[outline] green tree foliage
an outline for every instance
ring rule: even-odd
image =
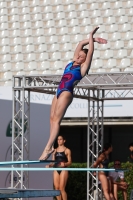
[[[69,200],[79,200],[83,199],[85,200],[87,195],[86,193],[87,185],[87,172],[78,172],[70,171],[69,174],[69,176],[67,185],[66,190],[68,197]],[[86,163],[75,163],[74,165],[74,163],[70,166],[73,168],[86,168]]]

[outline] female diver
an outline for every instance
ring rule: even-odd
[[[104,195],[106,200],[115,200],[115,199],[112,192],[111,184],[111,180],[109,178],[108,173],[109,175],[108,171],[102,171],[102,170],[98,172],[98,178],[101,183]],[[107,142],[104,146],[103,150],[99,157],[98,157],[96,161],[93,165],[94,169],[95,168],[99,166],[99,168],[103,168],[108,169],[109,159],[108,157],[109,155],[112,151],[112,145],[108,143]]]
[[[59,132],[60,126],[61,121],[64,116],[66,111],[68,107],[71,103],[73,99],[73,89],[75,85],[76,84],[87,74],[90,68],[94,50],[94,42],[97,42],[101,44],[105,44],[108,42],[104,39],[100,38],[93,38],[94,35],[99,28],[100,27],[96,27],[90,34],[89,39],[86,39],[80,42],[79,43],[74,53],[73,61],[68,64],[65,69],[62,78],[58,87],[57,92],[53,99],[51,107],[50,116],[50,136],[46,146],[42,154],[39,159],[40,160],[44,160],[48,159],[51,154],[52,154],[54,150],[52,147],[57,136]],[[87,49],[83,49],[83,47],[88,44],[89,44],[89,50]]]
[[[63,136],[58,136],[57,140],[58,146],[55,150],[53,154],[53,160],[57,161],[56,162],[55,164],[52,163],[46,166],[46,167],[65,168],[70,166],[72,161],[71,160],[71,153],[70,149],[69,149],[64,145],[66,141]],[[57,169],[58,170],[53,172],[53,176],[54,186],[56,190],[60,190],[61,191],[61,195],[56,197],[57,199],[58,200],[67,200],[67,194],[65,190],[66,185],[67,183],[68,177],[68,173],[67,169],[62,171],[60,171]]]

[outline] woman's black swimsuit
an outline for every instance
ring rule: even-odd
[[[107,157],[105,160],[100,163],[103,165],[103,168],[108,169],[109,161],[109,159]],[[104,171],[105,175],[108,176],[108,171]]]
[[[55,159],[56,163],[54,165],[55,169],[56,168],[60,167],[60,163],[63,162],[65,163],[68,162],[67,156],[66,156],[65,152],[66,148],[63,152],[58,152],[56,151],[55,155]],[[60,171],[56,171],[60,174],[62,172]]]

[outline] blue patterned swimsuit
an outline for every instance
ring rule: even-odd
[[[69,91],[73,96],[73,89],[74,87],[82,78],[81,72],[80,65],[73,65],[74,61],[72,62],[70,62],[66,67],[64,71],[64,73],[61,80],[57,90],[56,96],[57,96],[58,99],[60,95],[63,91]]]

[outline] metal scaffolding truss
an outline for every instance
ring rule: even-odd
[[[96,73],[87,75],[86,75],[74,89],[74,97],[88,100],[88,142],[87,163],[89,168],[96,159],[101,151],[103,146],[103,119],[104,115],[103,112],[103,108],[104,100],[128,100],[133,99],[133,73]],[[12,161],[29,159],[29,154],[30,118],[30,92],[35,92],[51,94],[55,94],[58,85],[60,81],[61,77],[60,75],[35,75],[33,76],[14,76],[13,81],[13,105],[12,128],[13,132],[12,139]],[[101,195],[101,190],[98,186],[98,177],[93,175],[93,173],[88,172],[87,177],[87,199],[98,199],[98,196]],[[11,181],[12,187],[19,188],[28,188],[28,173],[21,171],[12,172]],[[96,191],[96,197],[95,197],[94,191]],[[17,167],[23,167],[22,165]],[[15,181],[13,180],[15,176]]]
[[[30,135],[29,131],[30,121],[30,92],[23,89],[21,90],[17,90],[13,89],[13,98],[12,125],[13,130],[12,131],[12,161],[30,160],[29,159],[29,147]],[[14,188],[19,188],[24,189],[28,188],[29,180],[29,175],[27,171],[21,172],[23,171],[14,171],[16,172],[11,172],[11,187]],[[23,167],[23,165],[18,165],[18,167]],[[28,165],[25,166],[28,167]]]
[[[100,90],[100,91],[104,90],[104,95],[100,94],[99,99],[105,100],[122,99],[132,99],[133,95],[133,88],[132,90],[133,84],[133,73],[114,73],[116,74],[109,73],[99,74],[101,73],[97,74],[90,74],[85,76],[75,88],[74,93],[74,97],[79,98],[86,99],[91,98],[91,93],[89,97],[88,89],[91,90]],[[15,76],[14,79],[14,85],[13,87],[20,90],[23,88],[26,90],[37,92],[52,94],[55,94],[56,89],[60,81],[61,77],[60,75],[56,75],[52,76],[52,75],[43,76],[37,75],[38,76],[33,75],[35,76]]]
[[[99,152],[103,151],[102,150],[103,142],[103,100],[97,100],[101,97],[100,96],[99,90],[93,90],[92,94],[94,98],[98,99],[96,100],[88,100],[88,125],[87,144],[88,142],[87,149],[87,167],[91,167],[98,156]],[[98,174],[97,172],[95,177],[94,172],[87,172],[87,200],[92,199],[100,199],[100,197],[102,193],[101,188],[98,187]]]

